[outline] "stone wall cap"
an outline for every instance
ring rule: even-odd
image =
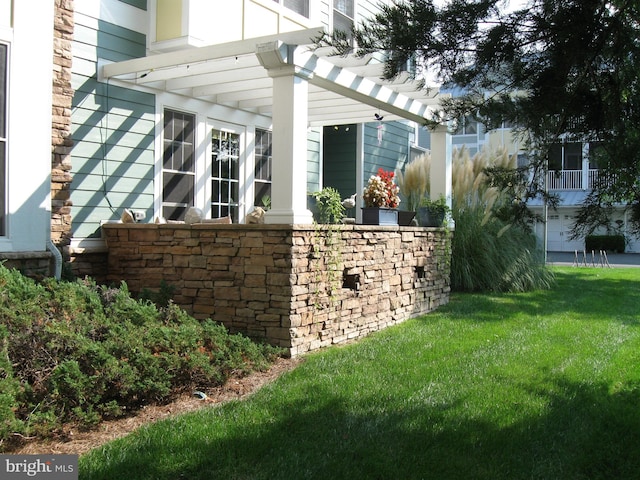
[[[443,229],[446,227],[427,227],[413,226],[379,225],[323,224],[316,225],[312,224],[228,224],[204,223],[186,224],[188,223],[168,223],[164,224],[148,223],[128,223],[111,222],[102,224],[103,229],[130,229],[134,230],[145,229],[151,229],[174,230],[178,229],[191,230],[233,230],[256,231],[313,231],[318,228],[323,229],[337,227],[342,231],[385,231],[389,232],[402,231],[434,231]]]
[[[12,260],[35,259],[47,259],[53,256],[52,252],[46,251],[16,251],[14,252],[0,252],[0,260]]]

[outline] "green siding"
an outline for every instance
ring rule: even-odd
[[[155,95],[97,82],[97,58],[114,61],[144,56],[146,41],[144,35],[98,19],[98,30],[92,27],[96,21],[82,23],[83,17],[79,15],[75,33],[72,84],[75,91],[72,107],[72,135],[74,142],[72,153],[72,173],[74,177],[71,187],[71,198],[73,202],[73,218],[72,233],[74,238],[100,237],[100,222],[118,220],[124,208],[144,210],[149,218],[153,213],[154,183]],[[146,2],[126,2],[141,8],[146,8]]]
[[[378,141],[378,123],[368,123],[364,125],[364,170],[363,178],[365,185],[370,175],[377,173],[378,169],[382,168],[388,171],[395,171],[403,168],[409,156],[409,135],[413,130],[406,124],[399,122],[389,122],[383,124],[384,128],[382,138],[382,143]]]
[[[143,10],[147,10],[147,0],[119,0],[123,3],[125,3]]]
[[[364,143],[365,159],[363,180],[366,186],[368,179],[372,174],[376,174],[379,168],[389,171],[395,172],[403,169],[410,157],[409,137],[414,130],[404,123],[400,122],[389,122],[384,124],[384,128],[381,143],[378,139],[378,123],[372,123],[365,124],[364,131]],[[401,203],[400,209],[407,204]]]
[[[357,129],[355,125],[344,125],[337,128],[331,127],[324,127],[323,160],[323,186],[336,188],[344,199],[358,190],[356,183],[357,153]],[[364,146],[363,188],[372,174],[376,174],[379,168],[394,171],[402,169],[409,157],[409,136],[414,131],[411,127],[401,122],[386,122],[384,126],[382,142],[378,142],[378,123],[368,123],[363,126]]]
[[[99,20],[98,23],[98,31],[91,27],[80,24],[76,24],[74,31],[74,56],[84,59],[93,60],[95,56],[110,61],[119,61],[144,56],[146,52],[146,38],[143,34]]]

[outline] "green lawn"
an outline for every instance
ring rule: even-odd
[[[154,424],[80,458],[80,479],[341,479],[607,479],[640,478],[640,269],[556,268],[557,284],[555,290],[521,294],[453,294],[449,305],[436,312],[373,335],[356,344],[312,354],[302,365],[248,399]]]

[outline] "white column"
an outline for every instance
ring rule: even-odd
[[[307,208],[307,134],[308,112],[308,80],[302,76],[288,72],[273,78],[273,134],[272,155],[273,153],[271,196],[271,209],[265,213],[265,223],[274,224],[313,224],[313,215]]]
[[[436,200],[443,196],[445,197],[447,205],[451,208],[452,204],[452,138],[446,125],[442,125],[431,131],[431,157],[432,159],[430,173],[430,196],[431,200]],[[450,223],[453,221],[449,219]]]

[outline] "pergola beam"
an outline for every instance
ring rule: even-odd
[[[256,45],[269,42],[278,41],[293,45],[306,45],[312,43],[312,39],[317,37],[325,31],[321,28],[314,28],[283,33],[219,44],[143,57],[104,65],[102,74],[105,78],[109,78],[162,69],[223,58],[233,58],[243,55],[255,54]]]

